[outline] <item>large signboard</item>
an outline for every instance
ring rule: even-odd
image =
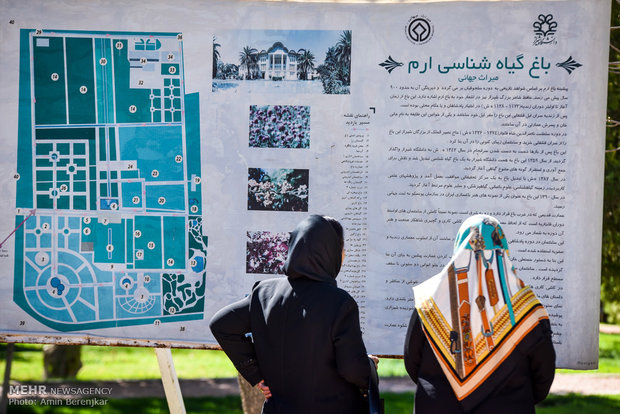
[[[407,323],[414,305],[411,288],[441,270],[451,256],[453,238],[462,220],[475,213],[493,214],[503,224],[520,277],[532,286],[550,312],[559,366],[583,369],[596,368],[608,28],[609,1],[430,2],[389,4],[309,3],[228,1],[134,2],[1,1],[6,14],[0,30],[2,144],[5,156],[0,161],[0,183],[5,195],[0,201],[0,259],[4,283],[0,291],[2,341],[91,343],[215,347],[207,322],[219,308],[246,295],[256,281],[282,275],[289,231],[310,213],[336,216],[345,226],[347,258],[337,282],[357,299],[364,336],[370,353],[401,355]]]

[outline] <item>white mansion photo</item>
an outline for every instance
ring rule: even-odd
[[[258,79],[265,79],[298,80],[298,63],[303,56],[304,51],[303,49],[298,52],[294,50],[290,50],[280,42],[276,42],[267,51],[263,50],[258,53]],[[243,65],[239,67],[239,76],[243,79],[247,79],[251,78],[250,74],[248,70],[248,66]],[[319,76],[315,68],[308,75],[308,79],[311,80]]]
[[[284,31],[262,30],[230,30],[217,33],[213,38],[213,49],[212,88],[214,92],[227,91],[240,91],[298,93],[349,94],[351,74],[351,46],[352,32],[348,30],[296,30]]]

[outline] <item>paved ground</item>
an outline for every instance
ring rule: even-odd
[[[616,325],[600,324],[599,329],[601,333],[616,334],[620,334],[620,325]]]

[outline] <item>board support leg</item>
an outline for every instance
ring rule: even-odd
[[[6,414],[8,410],[8,393],[10,382],[10,376],[12,364],[14,348],[14,343],[8,343],[6,348],[5,369],[2,390],[0,401],[0,414]]]
[[[177,375],[175,370],[170,348],[154,348],[158,361],[165,393],[169,408],[170,414],[185,414],[186,412],[182,395]]]

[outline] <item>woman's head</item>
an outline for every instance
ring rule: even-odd
[[[342,264],[342,253],[344,245],[344,232],[341,224],[333,218],[327,216],[311,215],[297,225],[291,234],[287,259],[284,268],[285,274],[292,278],[303,277],[315,280],[333,280],[339,272]]]
[[[322,216],[332,227],[336,233],[338,237],[339,243],[339,248],[340,250],[344,250],[344,231],[342,226],[335,218],[328,216]]]
[[[504,233],[498,220],[489,215],[479,214],[470,217],[464,221],[459,230],[455,240],[454,249],[455,253],[461,247],[473,250],[492,250],[497,249],[508,250],[508,245]]]

